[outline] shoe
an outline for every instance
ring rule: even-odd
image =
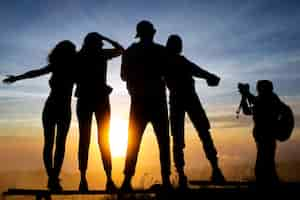
[[[181,175],[180,177],[179,175],[179,184],[178,189],[183,190],[187,189],[188,187],[187,181],[187,177],[185,175]]]
[[[152,185],[151,185],[149,189],[149,190],[153,191],[157,191],[161,190],[162,186],[161,184],[156,183]]]
[[[165,176],[162,176],[162,180],[161,191],[165,193],[167,193],[173,190],[173,187],[170,181],[169,176],[169,175]]]
[[[214,170],[213,170],[211,178],[211,181],[215,184],[216,184],[220,185],[225,183],[226,182],[225,178],[220,169],[216,169]]]
[[[124,181],[120,189],[121,192],[132,192],[133,190],[133,189],[130,182],[126,181]]]
[[[60,184],[60,180],[57,178],[49,178],[48,181],[48,189],[52,192],[61,192],[63,189],[61,185]]]
[[[117,190],[117,188],[112,180],[110,180],[106,182],[106,191],[109,192],[116,192]]]
[[[83,192],[84,193],[89,191],[88,186],[88,184],[86,180],[81,180],[79,186],[79,192]]]
[[[173,191],[173,187],[171,183],[169,182],[165,183],[163,183],[161,189],[163,189],[161,190],[165,192],[169,192]]]

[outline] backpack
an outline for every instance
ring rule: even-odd
[[[279,112],[277,118],[275,132],[276,130],[275,138],[280,141],[282,142],[287,140],[289,139],[291,135],[295,125],[294,116],[291,108],[286,104],[282,102],[281,101],[279,108]]]

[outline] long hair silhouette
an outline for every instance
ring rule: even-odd
[[[70,124],[71,116],[71,100],[74,81],[74,76],[72,72],[76,55],[76,47],[70,40],[65,40],[58,43],[48,55],[48,65],[39,69],[30,71],[17,76],[11,75],[2,81],[5,83],[12,83],[24,79],[33,78],[51,73],[52,74],[49,81],[50,93],[45,103],[42,115],[42,119],[44,132],[44,141],[43,156],[44,164],[48,177],[48,187],[50,190],[61,191],[62,188],[59,182],[59,176],[63,162],[65,150],[65,143]],[[56,142],[55,154],[53,158],[53,150],[54,142]]]

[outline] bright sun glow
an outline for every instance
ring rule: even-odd
[[[110,130],[110,143],[111,153],[113,157],[124,157],[126,153],[127,145],[127,133],[128,133],[127,129],[128,125],[126,121],[119,118],[113,118],[111,119]]]

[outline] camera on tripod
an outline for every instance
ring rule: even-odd
[[[244,94],[249,92],[250,87],[248,83],[238,83],[238,88],[241,94]]]

